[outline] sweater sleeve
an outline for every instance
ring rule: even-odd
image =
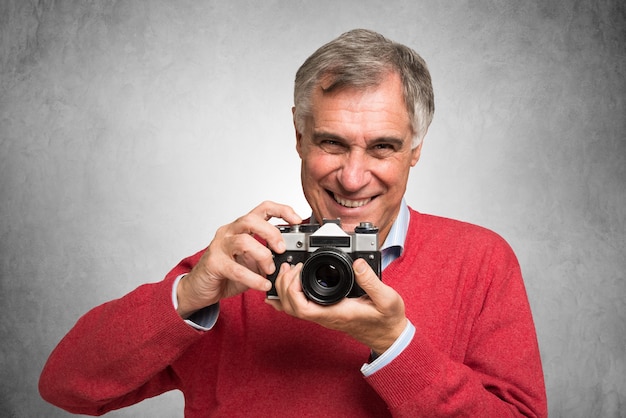
[[[80,319],[52,352],[40,376],[39,389],[41,396],[49,402],[72,413],[96,415],[134,404],[142,400],[176,388],[179,380],[170,365],[192,344],[204,334],[189,326],[177,314],[172,305],[172,285],[177,276],[190,270],[200,256],[197,254],[182,261],[161,282],[143,285],[121,298],[106,303],[91,310]]]
[[[471,302],[477,307],[475,316],[462,318],[461,321],[470,323],[470,329],[463,358],[453,360],[449,353],[439,349],[418,327],[412,341],[402,353],[387,366],[366,379],[386,402],[395,417],[455,417],[466,416],[503,417],[510,416],[547,417],[547,405],[540,356],[530,309],[520,271],[515,259],[508,263],[499,263],[499,267],[490,267],[482,299]],[[468,294],[463,296],[467,299],[475,296]]]

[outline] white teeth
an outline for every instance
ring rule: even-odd
[[[371,198],[363,200],[351,200],[340,198],[339,199],[336,195],[335,198],[336,202],[345,207],[351,208],[355,208],[363,206],[371,201]]]

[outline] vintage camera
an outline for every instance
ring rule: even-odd
[[[303,291],[308,299],[322,305],[330,305],[338,302],[346,297],[358,297],[366,294],[355,281],[352,263],[358,258],[364,258],[380,279],[381,275],[381,254],[378,250],[378,229],[369,222],[362,222],[355,228],[354,233],[347,233],[341,229],[340,220],[324,220],[322,224],[309,224],[285,226],[278,226],[283,236],[287,249],[283,254],[273,254],[277,272],[267,277],[272,283],[272,289],[266,293],[269,299],[279,299],[274,285],[280,265],[285,262],[294,265],[302,261],[303,265],[300,277]]]

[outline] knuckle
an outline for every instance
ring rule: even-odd
[[[276,206],[276,204],[275,203],[269,200],[265,200],[254,209],[251,213],[255,213],[257,212],[262,213],[265,217],[265,215],[272,210],[270,209]]]
[[[237,249],[245,247],[249,237],[248,235],[239,234],[235,234],[237,235],[234,235],[229,239],[233,247]],[[234,253],[238,254],[245,251],[246,250],[234,250]]]
[[[230,229],[230,225],[222,225],[216,230],[215,237],[216,239],[220,239],[227,235],[228,235],[228,230]]]
[[[276,204],[272,201],[268,200],[264,200],[261,204],[262,207],[266,208],[270,206],[274,206]]]
[[[251,229],[251,227],[254,223],[254,219],[253,221],[254,215],[250,213],[237,218],[234,224],[237,225],[237,230],[240,231],[245,231],[249,233]]]

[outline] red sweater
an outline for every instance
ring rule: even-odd
[[[299,417],[466,416],[478,417],[545,416],[547,407],[541,364],[533,322],[517,260],[508,245],[499,236],[481,227],[411,211],[411,219],[403,255],[384,270],[383,280],[403,295],[407,316],[417,329],[411,344],[387,366],[365,379],[359,369],[368,359],[368,348],[340,333],[285,315],[264,303],[264,293],[251,291],[221,302],[219,319],[212,331],[200,332],[182,321],[173,308],[171,298],[173,280],[198,262],[201,252],[182,261],[161,282],[143,285],[120,299],[103,304],[83,316],[52,353],[40,378],[40,394],[48,401],[71,412],[95,415],[126,406],[175,388],[185,393],[185,417],[226,416],[230,417],[269,416]]]

